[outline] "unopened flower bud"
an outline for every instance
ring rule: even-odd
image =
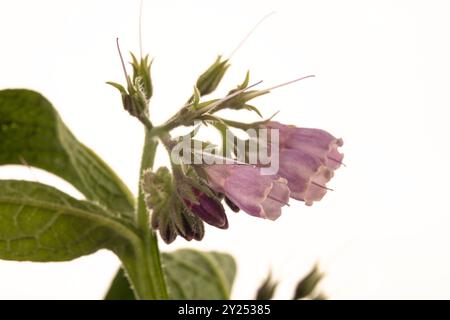
[[[196,87],[198,90],[201,96],[209,94],[213,92],[218,86],[224,75],[229,67],[228,60],[223,60],[220,55],[216,60],[198,79],[196,83]]]
[[[170,199],[172,191],[172,176],[168,168],[164,167],[160,167],[156,172],[148,171],[144,172],[142,179],[142,188],[145,195],[145,200],[148,208],[156,210],[165,205]]]
[[[277,282],[272,279],[272,275],[270,272],[267,277],[262,284],[258,290],[256,296],[256,300],[268,300],[272,299],[273,296],[278,285],[278,282]]]
[[[225,211],[221,203],[216,199],[194,188],[193,191],[197,198],[197,203],[192,202],[187,199],[182,199],[190,211],[194,213],[204,221],[209,224],[218,228],[224,229],[228,229],[228,221],[226,216]]]
[[[184,173],[175,168],[174,174],[176,178],[177,187],[177,191],[181,200],[188,211],[197,216],[207,223],[218,228],[224,229],[228,229],[228,221],[225,212],[225,210],[221,202],[221,198],[208,187],[196,173],[192,167],[188,167]]]
[[[324,275],[319,270],[317,265],[315,265],[311,271],[301,280],[300,281],[297,286],[294,295],[293,300],[296,300],[306,298],[312,295],[316,289],[320,281],[322,280]]]
[[[145,98],[149,101],[152,96],[153,92],[153,88],[150,71],[151,71],[152,60],[149,60],[149,56],[147,55],[138,61],[134,54],[131,52],[132,62],[131,64],[133,69],[133,83],[141,85],[141,91],[145,94]]]
[[[201,219],[187,210],[185,206],[179,199],[173,184],[172,175],[166,167],[158,168],[156,173],[149,171],[145,172],[143,177],[142,184],[146,202],[148,208],[152,210],[151,224],[153,229],[158,230],[162,239],[167,243],[173,242],[178,235],[189,241],[194,239],[201,240],[204,235],[204,227]]]
[[[127,88],[115,82],[108,82],[106,83],[118,89],[121,94],[123,106],[131,115],[140,119],[147,116],[148,112],[149,102],[153,92],[153,90],[150,72],[152,61],[149,61],[148,55],[138,61],[138,59],[131,53],[132,59],[131,63],[133,70],[132,78],[128,75],[125,66],[118,43],[117,44],[118,50],[127,84]]]

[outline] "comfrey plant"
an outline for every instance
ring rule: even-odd
[[[118,83],[108,82],[120,91],[124,108],[144,125],[147,132],[147,139],[161,142],[170,155],[172,174],[165,166],[154,172],[143,166],[142,189],[148,209],[153,210],[151,224],[153,229],[157,229],[165,243],[171,243],[178,235],[188,240],[202,240],[204,233],[203,222],[222,229],[228,228],[227,216],[221,202],[222,198],[234,212],[241,210],[253,216],[273,220],[280,216],[282,207],[288,204],[290,197],[304,202],[308,205],[323,198],[328,189],[326,185],[342,162],[343,156],[337,149],[344,143],[324,130],[301,128],[282,124],[269,119],[254,123],[244,123],[225,119],[217,115],[217,111],[225,109],[260,111],[247,102],[278,87],[260,90],[250,90],[248,73],[243,83],[220,99],[202,101],[201,98],[216,89],[229,66],[228,60],[217,59],[197,80],[193,94],[179,111],[162,126],[153,126],[150,120],[148,109],[152,91],[148,56],[139,61],[132,54],[133,75],[128,75],[119,49],[121,60],[127,83],[127,89]],[[195,135],[201,125],[212,126],[218,129],[222,136],[222,148],[217,147],[207,142],[195,140]],[[170,131],[180,126],[196,126],[189,135],[173,138]],[[230,127],[247,131],[248,140],[240,140],[230,131]]]
[[[204,223],[223,229],[229,228],[225,203],[234,213],[241,210],[254,217],[276,220],[291,197],[310,205],[322,199],[328,190],[327,183],[342,163],[343,155],[337,150],[344,143],[324,130],[299,128],[268,119],[250,124],[222,118],[218,112],[223,109],[260,111],[250,101],[271,91],[277,87],[257,90],[255,85],[250,85],[248,72],[244,82],[221,98],[206,101],[203,97],[214,92],[230,65],[229,60],[219,57],[196,81],[192,95],[168,121],[157,126],[152,123],[150,104],[153,92],[150,58],[131,55],[131,75],[127,70],[119,50],[125,81],[124,85],[108,82],[120,92],[123,108],[145,128],[145,142],[142,157],[139,193],[136,199],[121,180],[94,152],[78,141],[63,122],[49,101],[36,92],[16,89],[0,91],[0,165],[15,164],[37,167],[52,173],[68,181],[84,195],[87,200],[78,200],[52,187],[36,182],[0,179],[0,259],[42,262],[51,261],[68,261],[104,248],[114,251],[123,264],[107,295],[107,299],[228,299],[236,270],[232,257],[223,253],[182,250],[160,255],[156,232],[168,244],[178,238],[201,241],[205,235]],[[322,276],[315,267],[298,285],[293,299],[322,298],[314,290]],[[220,146],[196,139],[196,133],[203,125],[218,129],[222,138]],[[152,168],[159,143],[171,155],[168,167]],[[270,299],[277,284],[269,277],[258,291],[257,299]],[[179,127],[193,127],[188,135],[175,137],[172,130]],[[245,130],[247,139],[239,139],[232,130]]]

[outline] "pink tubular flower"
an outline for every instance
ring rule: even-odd
[[[215,164],[202,166],[202,171],[206,177],[211,188],[215,191],[223,194],[234,204],[242,210],[253,216],[274,220],[278,218],[281,214],[281,208],[288,203],[290,192],[285,179],[274,176],[265,176],[260,174],[260,169],[251,165],[227,164]]]
[[[337,149],[344,144],[342,139],[337,139],[326,131],[318,129],[300,128],[286,125],[271,121],[262,127],[269,129],[279,129],[279,162],[280,164],[279,175],[287,179],[292,198],[303,201],[308,205],[312,205],[314,201],[320,201],[328,189],[325,184],[334,176],[334,170],[338,169],[342,163],[343,155]]]

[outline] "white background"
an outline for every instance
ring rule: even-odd
[[[228,55],[259,19],[271,11],[276,11],[233,57],[231,69],[218,93],[223,94],[242,80],[247,69],[251,69],[253,81],[264,80],[264,87],[312,73],[318,76],[278,90],[256,101],[266,115],[281,109],[278,120],[303,126],[323,128],[344,139],[345,168],[339,170],[329,186],[336,190],[310,208],[294,201],[277,222],[264,221],[239,213],[229,213],[230,228],[226,231],[209,228],[202,243],[190,243],[180,240],[163,250],[187,247],[222,250],[232,253],[238,261],[239,270],[233,298],[251,298],[270,267],[281,283],[277,298],[290,298],[295,282],[318,260],[327,275],[321,288],[332,299],[367,298],[450,298],[450,250],[448,186],[450,155],[449,149],[450,27],[450,1],[172,1],[144,1],[143,46],[155,59],[153,70],[155,93],[151,106],[154,123],[162,123],[189,97],[196,77],[221,53]],[[98,152],[136,192],[139,156],[142,143],[142,127],[122,110],[118,93],[103,83],[108,80],[123,81],[114,39],[120,37],[123,51],[138,51],[138,1],[43,1],[1,0],[0,5],[0,88],[23,87],[40,91],[52,101],[77,137]],[[0,298],[101,298],[119,263],[112,253],[102,251],[72,262],[43,264],[0,262]],[[35,169],[4,167],[0,169],[0,178],[21,178],[53,184],[78,197],[75,190],[60,180]],[[241,112],[236,116],[249,121],[256,120],[252,114]]]

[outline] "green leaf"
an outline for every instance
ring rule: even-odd
[[[0,91],[0,165],[15,164],[22,165],[27,164],[50,172],[64,179],[73,185],[89,199],[122,213],[132,216],[134,200],[132,195],[125,185],[109,167],[91,150],[79,142],[65,125],[49,101],[37,92],[18,89]]]
[[[11,180],[0,180],[0,259],[10,260],[43,262],[50,261],[67,261],[85,255],[90,254],[100,249],[105,248],[113,250],[128,243],[127,240],[134,242],[139,239],[131,223],[116,215],[110,213],[101,207],[90,202],[77,200],[54,188],[35,182]]]
[[[115,82],[109,81],[105,83],[109,85],[110,85],[117,89],[122,95],[126,95],[127,93],[126,89],[120,84]]]
[[[132,289],[129,281],[125,274],[124,269],[120,268],[117,273],[111,284],[109,289],[104,299],[107,300],[135,300],[135,296]]]
[[[184,249],[169,253],[162,253],[164,269],[171,299],[230,299],[231,288],[236,274],[236,265],[233,258],[230,255],[216,252],[204,252],[188,249]],[[122,269],[120,269],[112,283],[110,288],[105,298],[111,300],[125,300],[134,299],[134,294]]]
[[[170,295],[172,299],[229,299],[233,282],[236,274],[236,265],[233,258],[230,255],[216,252],[204,252],[188,249],[184,249],[169,253],[163,253],[163,263]]]
[[[241,90],[247,88],[249,84],[250,78],[250,71],[248,70],[246,74],[246,76],[242,84],[241,84],[237,86],[237,90]]]
[[[263,115],[262,114],[257,107],[247,104],[246,103],[243,107],[244,109],[255,112],[260,118],[263,118]]]

